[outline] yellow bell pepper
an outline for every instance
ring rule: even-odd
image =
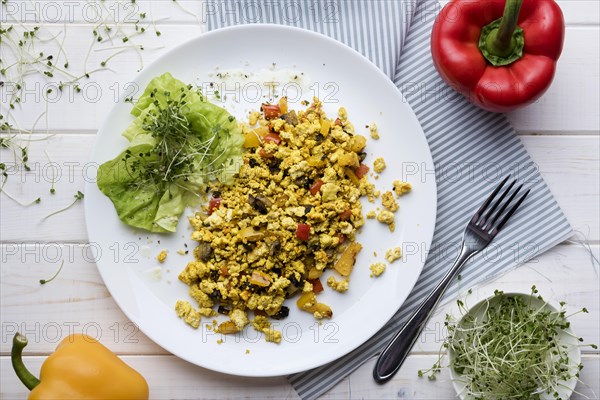
[[[64,339],[42,365],[39,379],[30,373],[25,366],[22,359],[22,352],[28,341],[24,335],[18,333],[14,335],[11,357],[13,367],[18,377],[31,392],[28,398],[32,400],[43,399],[76,399],[80,400],[87,399],[148,399],[149,393],[147,382],[140,374],[125,363],[107,348],[93,338],[80,334],[73,334]]]

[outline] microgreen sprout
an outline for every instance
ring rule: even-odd
[[[181,3],[175,0],[172,0],[172,2],[178,6],[182,12],[191,16],[195,19],[198,25],[201,25],[201,22],[197,15],[183,6]]]
[[[51,278],[47,279],[40,279],[39,282],[42,286],[43,285],[50,282],[56,278],[58,276],[62,269],[64,264],[64,260],[63,259],[59,267],[59,268],[56,272]]]
[[[63,212],[67,210],[84,198],[84,194],[80,191],[76,191],[78,192],[74,195],[74,201],[67,206],[60,209],[49,214],[42,218],[42,220],[46,220],[48,218],[54,215],[56,215]]]
[[[4,188],[5,185],[7,181],[7,174],[4,168],[0,168],[1,169],[3,170],[2,177],[3,181],[1,185],[0,186],[0,193],[2,193],[10,199],[18,204],[23,207],[28,207],[35,204],[39,204],[41,202],[41,198],[39,197],[30,202],[23,202],[14,197],[7,192]],[[0,166],[4,166],[4,164],[0,164]]]
[[[480,312],[466,313],[462,300],[457,302],[463,316],[458,323],[450,315],[446,316],[445,326],[448,330],[448,335],[442,345],[438,359],[430,369],[417,371],[419,377],[427,376],[433,380],[441,369],[442,350],[447,349],[452,351],[454,356],[451,367],[459,376],[459,380],[465,384],[465,394],[467,398],[482,399],[540,399],[547,395],[558,398],[566,382],[579,377],[579,372],[583,367],[571,358],[569,352],[570,347],[564,344],[562,337],[573,335],[567,330],[570,325],[566,318],[565,302],[561,302],[558,312],[551,309],[539,294],[537,289],[534,285],[531,290],[531,297],[514,295],[504,295],[503,291],[496,290],[493,297],[481,305]],[[598,347],[594,344],[589,344],[593,349]],[[576,338],[579,342],[583,342],[583,338]],[[537,298],[540,303],[532,301]],[[586,312],[585,308],[578,312]]]
[[[28,152],[27,147],[21,147],[19,144],[15,143],[15,135],[0,137],[0,150],[12,150],[14,159],[14,164],[16,165],[20,164],[25,170],[29,171],[31,168],[27,165],[28,157]],[[41,198],[37,198],[30,202],[23,202],[12,196],[6,191],[5,186],[8,180],[7,164],[3,162],[0,164],[1,178],[2,182],[0,185],[0,193],[2,193],[10,199],[20,205],[20,206],[27,207],[41,202]]]
[[[54,165],[51,165],[52,172],[51,183],[50,193],[53,194],[57,193],[56,192],[54,185],[55,187],[55,181],[56,173]],[[54,164],[53,163],[48,152],[45,149],[44,152],[50,164]]]

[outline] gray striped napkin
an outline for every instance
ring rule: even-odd
[[[274,0],[267,2],[252,0],[227,0],[210,3],[211,11],[207,22],[209,29],[254,22],[272,23],[296,26],[328,35],[352,47],[367,57],[392,79],[411,105],[425,132],[433,157],[438,188],[437,221],[432,245],[422,273],[407,301],[386,326],[360,347],[340,359],[318,368],[290,376],[289,380],[303,399],[315,398],[324,393],[382,349],[415,308],[439,280],[456,255],[458,242],[467,221],[500,179],[510,173],[532,189],[530,196],[502,233],[488,248],[487,253],[476,257],[467,264],[462,274],[461,287],[468,287],[513,268],[571,236],[572,229],[519,139],[505,117],[478,109],[448,87],[437,74],[430,56],[429,40],[433,22],[440,8],[436,0],[382,0],[352,1]],[[447,291],[446,298],[456,296],[458,288],[457,283]]]

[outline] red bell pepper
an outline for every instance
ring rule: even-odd
[[[354,171],[354,173],[358,179],[360,179],[366,175],[369,171],[369,167],[366,165],[361,163]]]
[[[339,217],[341,221],[346,221],[351,218],[352,214],[352,212],[350,209],[346,209],[341,213],[340,212]]]
[[[565,30],[563,14],[554,0],[451,0],[438,15],[434,24],[431,40],[431,48],[434,64],[443,79],[451,86],[481,108],[496,112],[507,112],[535,101],[546,91],[553,79],[557,61],[562,51]]]
[[[214,210],[220,207],[222,199],[221,197],[215,198],[214,197],[210,199],[209,204],[208,211],[208,215],[211,215]]]
[[[279,105],[275,105],[265,104],[263,103],[261,107],[264,115],[265,119],[269,120],[272,119],[279,118],[281,114],[281,110]]]
[[[313,286],[313,292],[317,294],[324,291],[324,288],[319,278],[315,278],[317,279],[308,279],[308,282],[312,284]]]
[[[270,159],[274,157],[275,156],[271,153],[267,152],[264,148],[260,148],[258,152],[259,156],[262,158]]]
[[[298,224],[297,227],[296,234],[296,238],[303,241],[307,241],[309,239],[310,235],[310,225],[306,224]]]
[[[276,133],[268,133],[263,139],[265,143],[270,142],[274,143],[278,145],[281,143],[281,137]]]
[[[310,192],[312,195],[316,195],[320,190],[322,186],[324,183],[321,179],[317,179],[310,188]]]

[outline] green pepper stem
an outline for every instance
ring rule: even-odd
[[[498,29],[493,47],[498,50],[500,54],[510,53],[510,49],[512,46],[513,39],[513,34],[517,25],[520,9],[522,4],[522,0],[506,0],[505,7],[502,20]]]
[[[23,335],[19,333],[16,333],[13,339],[13,343],[11,353],[11,359],[13,368],[17,376],[26,387],[31,390],[37,386],[41,381],[29,371],[24,364],[22,358],[22,351],[27,346],[28,342],[27,338]]]
[[[511,64],[521,58],[523,54],[524,44],[524,32],[522,28],[517,25],[519,15],[522,3],[522,0],[506,0],[503,17],[500,18],[484,26],[481,31],[478,46],[483,56],[494,66],[502,66]]]

